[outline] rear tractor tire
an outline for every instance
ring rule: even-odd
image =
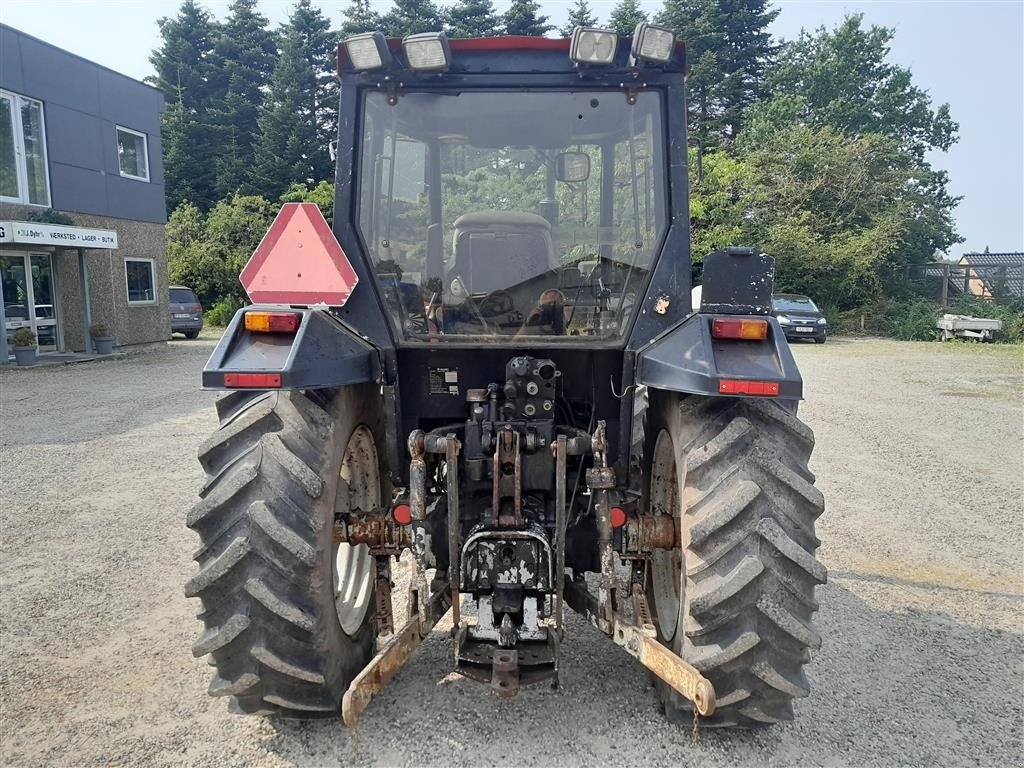
[[[333,538],[335,511],[376,509],[390,501],[390,491],[376,446],[382,446],[379,392],[371,386],[355,386],[327,392],[232,392],[217,401],[220,429],[200,447],[199,458],[207,477],[199,502],[189,513],[186,524],[200,535],[201,546],[194,556],[201,569],[185,586],[186,596],[201,598],[204,630],[192,649],[196,657],[207,655],[216,671],[208,689],[211,696],[227,696],[233,711],[299,718],[336,716],[346,687],[374,654],[373,561],[365,545],[335,544]]]
[[[819,543],[813,528],[825,505],[807,465],[814,441],[812,431],[775,401],[689,396],[651,390],[645,433],[645,454],[650,471],[645,495],[649,514],[668,514],[679,519],[682,546],[675,551],[657,550],[651,562],[648,597],[660,640],[708,677],[716,689],[717,711],[701,723],[710,726],[754,727],[793,719],[793,699],[808,696],[809,689],[803,668],[822,639],[810,621],[818,606],[814,598],[815,586],[826,582],[826,569],[814,556]],[[693,717],[691,704],[659,681],[655,684],[669,720],[690,724]]]

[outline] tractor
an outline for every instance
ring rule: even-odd
[[[192,650],[215,668],[209,691],[236,712],[295,718],[339,716],[350,726],[448,613],[453,670],[507,699],[529,684],[559,685],[560,649],[568,641],[567,606],[649,670],[668,720],[751,728],[793,718],[793,700],[809,693],[804,667],[822,641],[812,622],[816,586],[826,580],[814,528],[824,504],[807,464],[815,438],[797,416],[803,381],[772,309],[774,259],[752,247],[729,247],[704,257],[699,303],[692,307],[684,45],[667,29],[643,22],[630,37],[579,27],[570,39],[515,37],[447,40],[441,32],[386,39],[381,33],[356,34],[338,45],[340,92],[333,223],[314,204],[286,203],[240,277],[253,303],[237,312],[201,374],[204,388],[226,391],[216,404],[220,427],[199,449],[206,481],[186,522],[202,539],[186,594],[201,600],[203,629]],[[395,568],[408,568],[407,609],[394,615]]]

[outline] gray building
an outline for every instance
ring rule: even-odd
[[[160,91],[0,23],[0,284],[2,288],[2,320],[10,354],[10,335],[20,327],[30,327],[38,336],[39,352],[90,351],[89,324],[104,324],[118,347],[165,340],[169,337],[168,285],[164,228],[166,214],[159,118],[165,102]]]

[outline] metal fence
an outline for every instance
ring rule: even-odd
[[[1024,254],[1011,254],[1020,258],[1013,261],[1004,258],[987,260],[979,260],[964,264],[943,262],[912,267],[908,270],[908,279],[925,283],[927,291],[945,306],[951,301],[966,295],[1001,302],[1024,299]]]

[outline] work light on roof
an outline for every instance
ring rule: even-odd
[[[657,63],[666,63],[671,59],[674,45],[674,33],[669,29],[642,22],[635,27],[631,53],[633,60]]]
[[[432,32],[411,35],[404,38],[403,47],[408,64],[411,69],[418,71],[443,71],[448,69],[450,62],[450,51],[446,35],[441,32]]]
[[[571,60],[577,63],[602,65],[612,63],[617,47],[617,36],[615,32],[606,30],[592,28],[576,27],[573,32],[571,40],[570,53]]]
[[[384,37],[380,32],[370,32],[351,36],[344,41],[345,48],[353,69],[358,71],[380,69],[391,63],[391,55]]]

